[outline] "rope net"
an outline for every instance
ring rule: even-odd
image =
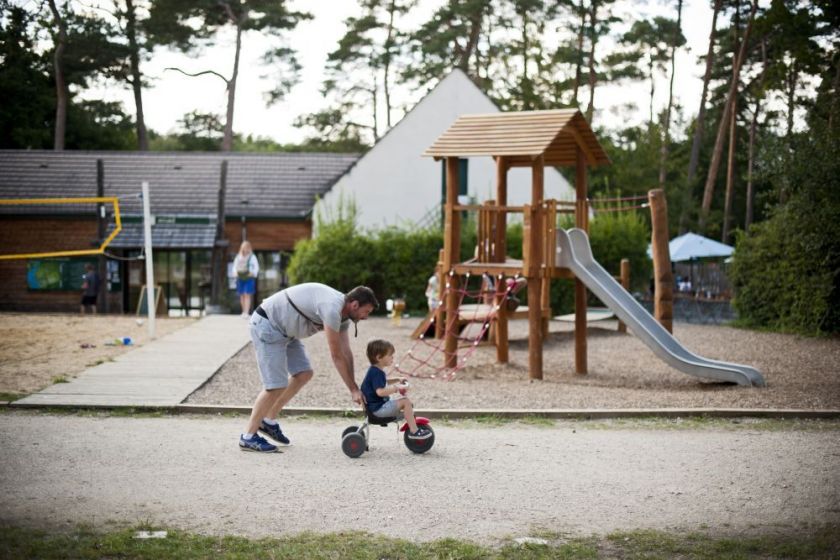
[[[517,277],[506,280],[504,291],[497,291],[495,286],[504,279],[501,274],[494,279],[486,274],[482,276],[481,288],[469,289],[471,275],[467,273],[457,287],[453,287],[452,279],[455,272],[450,272],[443,292],[437,303],[436,309],[445,305],[448,296],[454,289],[457,294],[459,311],[452,317],[446,317],[443,338],[438,339],[434,337],[436,317],[433,315],[427,329],[393,366],[393,371],[412,377],[437,379],[449,381],[454,380],[457,372],[465,367],[468,360],[488,334],[491,325],[502,305],[506,305],[517,286]],[[466,349],[463,353],[459,353],[454,366],[447,366],[451,353],[446,352],[445,347],[447,336],[454,332],[458,342],[457,349]],[[479,304],[465,305],[465,300],[477,300]]]

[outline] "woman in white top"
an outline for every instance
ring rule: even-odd
[[[259,273],[259,265],[258,260],[253,253],[251,245],[248,241],[243,241],[233,263],[234,271],[237,276],[236,284],[242,311],[242,316],[247,318],[250,314],[252,301],[256,286],[256,279]]]

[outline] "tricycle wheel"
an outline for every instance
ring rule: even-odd
[[[342,450],[349,458],[356,458],[362,455],[366,449],[366,442],[364,437],[360,434],[351,432],[346,434],[342,439]]]
[[[359,427],[354,425],[347,427],[342,433],[342,439],[349,433],[354,433],[358,432]]]
[[[432,435],[428,438],[419,440],[409,438],[409,431],[407,428],[404,433],[404,443],[407,448],[414,453],[419,454],[425,453],[427,451],[432,448],[435,440],[435,435],[431,426],[427,424],[424,427],[430,431]]]

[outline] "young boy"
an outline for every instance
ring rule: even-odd
[[[389,396],[400,392],[401,388],[396,383],[406,382],[406,378],[397,378],[387,379],[383,369],[392,365],[395,351],[394,346],[386,340],[376,339],[368,343],[367,350],[367,356],[371,364],[361,386],[361,390],[366,400],[368,410],[376,417],[404,417],[409,427],[409,438],[420,440],[430,438],[433,433],[424,427],[418,427],[415,420],[412,402],[406,397],[391,400]]]

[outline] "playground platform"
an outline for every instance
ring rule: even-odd
[[[250,341],[247,322],[238,315],[211,315],[183,328],[145,344],[110,361],[87,369],[67,383],[56,383],[41,391],[14,402],[13,406],[35,406],[150,407],[172,407],[178,405],[205,382]]]

